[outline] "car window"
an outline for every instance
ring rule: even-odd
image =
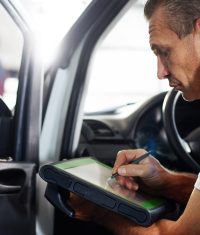
[[[0,20],[1,24],[0,31],[0,96],[9,108],[12,111],[16,103],[16,96],[18,84],[18,75],[21,61],[23,45],[23,36],[14,22],[0,3]]]
[[[53,58],[57,46],[62,38],[89,4],[93,0],[75,0],[71,1],[59,0],[54,1],[44,0],[15,0],[20,3],[15,5],[18,7],[22,7],[23,13],[26,13],[31,24],[32,30],[35,30],[35,38],[39,37],[38,41],[43,44],[40,47],[42,52],[40,52],[44,63],[48,66]],[[20,31],[2,5],[0,3],[0,19],[2,23],[2,27],[0,27],[0,96],[11,110],[14,109],[16,102],[16,97],[18,85],[18,74],[22,55],[23,45],[23,37]]]
[[[42,49],[42,54],[44,63],[48,66],[55,55],[55,52],[61,40],[69,30],[81,14],[86,8],[92,0],[75,0],[71,1],[61,0],[19,0],[23,7],[30,17],[31,19],[32,28],[34,29],[36,38],[40,37],[38,41],[42,44],[40,48]]]
[[[162,82],[158,81],[156,73],[156,58],[150,50],[148,34],[148,24],[143,14],[144,5],[141,0],[132,5],[129,9],[102,39],[97,46],[90,66],[88,94],[86,98],[85,108],[85,112],[89,112],[105,110],[125,104],[139,102],[161,91],[169,89],[167,82]]]

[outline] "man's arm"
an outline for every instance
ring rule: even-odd
[[[168,198],[173,198],[182,203],[186,203],[188,201],[186,208],[183,213],[181,217],[176,221],[162,219],[150,226],[146,228],[136,224],[132,221],[124,217],[94,204],[78,197],[72,194],[69,201],[76,212],[76,218],[81,220],[92,221],[108,229],[112,232],[117,235],[170,235],[174,234],[179,235],[195,235],[200,234],[200,225],[199,221],[200,215],[200,190],[194,189],[190,197],[190,193],[194,187],[194,183],[196,179],[196,175],[188,173],[177,173],[169,171],[170,175],[166,180],[166,191],[163,190],[163,194],[165,193]],[[190,198],[188,202],[189,196]]]
[[[165,180],[164,179],[165,183],[163,186],[163,189],[161,190],[161,194],[166,197],[184,205],[186,205],[189,199],[195,183],[197,179],[197,175],[196,174],[188,173],[180,173],[169,171],[169,173]]]

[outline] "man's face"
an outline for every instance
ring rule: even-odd
[[[180,39],[174,31],[170,29],[165,18],[162,7],[155,12],[155,13],[151,18],[149,22],[150,45],[157,57],[158,73],[158,78],[161,79],[167,78],[169,81],[169,85],[177,90],[181,91],[185,99],[190,101],[196,99],[200,99],[200,33],[200,29],[196,28],[192,31],[192,33]]]

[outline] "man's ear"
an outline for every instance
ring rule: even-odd
[[[200,33],[200,18],[199,18],[195,20],[194,24],[194,28],[195,32]]]

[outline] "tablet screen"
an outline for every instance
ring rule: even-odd
[[[115,179],[110,179],[110,177],[112,173],[112,168],[94,159],[90,158],[78,158],[80,159],[71,160],[56,164],[55,166],[81,179],[106,191],[112,192],[114,194],[126,200],[146,209],[153,209],[157,207],[162,204],[163,204],[164,200],[160,198],[156,198],[139,192],[135,192],[131,190],[129,190],[119,185]]]

